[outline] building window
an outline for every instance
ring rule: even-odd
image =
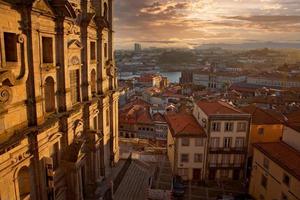
[[[90,83],[91,87],[91,92],[94,97],[96,93],[96,72],[94,68],[91,72],[91,85]]]
[[[229,178],[229,170],[220,170],[220,176],[222,179],[226,179]]]
[[[237,139],[236,137],[235,146],[237,148],[243,148],[244,146],[244,140],[246,140],[242,137],[238,137]]]
[[[178,168],[178,175],[183,177],[187,177],[188,175],[188,168]]]
[[[269,160],[266,158],[264,158],[263,163],[263,165],[265,169],[269,169]]]
[[[219,132],[220,132],[221,127],[221,123],[219,122],[213,122],[212,125],[211,129],[213,129],[210,131]]]
[[[225,131],[228,132],[232,132],[233,130],[234,125],[233,122],[226,122],[225,125]]]
[[[224,140],[224,146],[223,144],[224,148],[230,148],[231,147],[232,139],[231,137],[225,137]]]
[[[184,146],[189,146],[189,138],[182,138],[181,141],[181,145]]]
[[[189,154],[181,154],[181,162],[189,162]]]
[[[5,56],[6,62],[17,62],[17,35],[14,33],[10,33],[4,32],[4,40],[5,52]]]
[[[218,148],[219,146],[219,138],[211,138],[210,147],[214,148]]]
[[[110,122],[109,108],[108,110],[107,108],[106,113],[106,125],[109,126]]]
[[[264,133],[264,128],[259,128],[258,130],[258,134],[261,135],[265,134]]]
[[[267,177],[263,175],[261,177],[261,184],[266,190],[267,186]]]
[[[211,164],[216,165],[218,162],[218,157],[219,159],[218,154],[211,154],[209,158]]]
[[[195,138],[195,146],[203,146],[203,138]]]
[[[93,119],[93,126],[94,130],[97,130],[98,128],[98,119],[96,115]]]
[[[91,43],[90,41],[90,60],[95,61],[96,59],[96,43],[92,41]]]
[[[286,174],[284,172],[283,177],[283,183],[287,186],[289,187],[290,185],[290,177]]]
[[[55,90],[54,81],[52,77],[47,77],[45,81],[44,91],[45,95],[45,106],[46,112],[54,112],[55,110]]]
[[[58,167],[59,165],[59,144],[58,142],[54,144],[52,148],[51,156],[53,163],[53,168],[55,171]]]
[[[42,51],[43,63],[53,63],[53,39],[50,37],[42,37]]]
[[[246,122],[238,122],[237,125],[237,131],[240,132],[245,132],[246,130]]]
[[[80,101],[80,86],[78,85],[80,85],[79,81],[80,83],[79,74],[79,70],[71,70],[70,73],[70,84],[71,100],[72,104],[75,104]]]
[[[194,161],[195,163],[202,162],[203,159],[203,155],[198,153],[195,153],[194,156]]]
[[[104,43],[104,57],[107,58],[108,49],[107,44],[108,43]]]
[[[222,164],[228,165],[230,162],[231,158],[231,154],[223,154],[222,157]]]
[[[281,196],[281,200],[288,200],[288,198],[286,194],[282,193]]]

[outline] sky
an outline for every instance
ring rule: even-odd
[[[126,49],[133,48],[133,42],[141,43],[143,47],[176,47],[193,48],[198,45],[210,43],[234,43],[257,42],[289,42],[291,43],[300,42],[300,0],[114,0],[114,19],[115,41],[116,49]]]

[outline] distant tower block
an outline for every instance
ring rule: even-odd
[[[137,52],[141,51],[142,49],[141,44],[137,43],[135,43],[134,46],[134,51]]]

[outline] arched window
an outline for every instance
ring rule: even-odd
[[[51,112],[55,111],[55,90],[54,81],[52,77],[47,77],[45,83],[45,90],[44,88],[45,96],[45,102],[46,112]]]
[[[23,167],[22,167],[18,173],[17,179],[19,188],[19,194],[20,200],[26,199],[30,199],[30,179],[29,168],[25,166]]]
[[[94,68],[91,72],[91,84],[90,82],[91,88],[91,92],[93,96],[96,94],[96,73]]]
[[[108,8],[107,3],[104,3],[104,10],[103,15],[104,19],[108,20]]]

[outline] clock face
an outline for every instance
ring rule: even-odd
[[[71,64],[74,65],[79,65],[80,64],[80,60],[78,56],[73,56],[71,59]]]

